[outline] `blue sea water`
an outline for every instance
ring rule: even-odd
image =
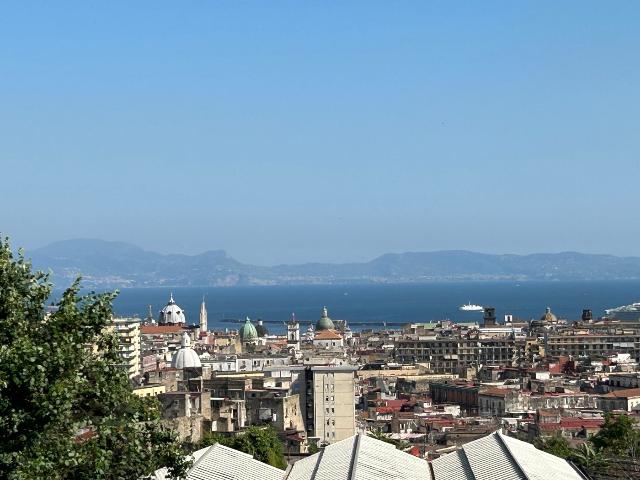
[[[468,302],[495,307],[499,320],[508,313],[524,319],[538,318],[548,305],[560,318],[579,319],[583,308],[591,308],[595,316],[603,315],[604,309],[640,301],[640,281],[609,281],[604,282],[483,282],[381,285],[264,286],[216,288],[124,288],[114,303],[114,310],[117,315],[146,317],[151,304],[154,317],[167,302],[171,291],[176,302],[184,309],[188,323],[197,323],[200,302],[205,295],[210,329],[237,328],[237,323],[222,319],[261,318],[269,322],[269,331],[282,332],[284,323],[294,312],[303,325],[318,320],[322,307],[326,305],[332,318],[346,320],[356,329],[366,328],[362,322],[374,324],[436,321],[443,319],[458,321],[481,320],[481,312],[460,312],[457,307]]]

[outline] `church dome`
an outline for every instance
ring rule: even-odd
[[[168,303],[159,313],[159,324],[185,324],[186,320],[184,312],[181,307],[176,304],[171,293],[170,299]]]
[[[541,322],[550,323],[556,323],[557,321],[557,317],[551,312],[551,308],[547,306],[545,313],[541,316],[540,320]]]
[[[188,334],[185,332],[182,339],[181,348],[173,356],[171,364],[172,368],[180,369],[191,368],[197,368],[201,367],[201,362],[198,355],[191,347],[191,341]]]
[[[244,325],[240,328],[239,333],[241,340],[245,342],[257,340],[258,334],[255,326],[250,321],[249,317],[247,317]]]
[[[323,309],[322,316],[318,321],[316,325],[316,331],[327,330],[331,330],[335,329],[333,322],[329,317],[326,305]]]

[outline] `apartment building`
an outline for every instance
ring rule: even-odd
[[[140,374],[141,365],[140,352],[140,326],[141,320],[137,318],[113,318],[105,330],[107,332],[114,332],[118,339],[118,347],[119,355],[122,361],[122,365],[127,371],[130,378],[134,377]]]
[[[424,339],[418,338],[406,338],[396,341],[396,361],[412,364],[423,362],[429,362],[432,372],[441,373],[456,373],[471,366],[490,365],[510,365],[517,351],[515,341],[506,335],[498,337],[473,339],[461,337],[440,337]]]
[[[355,417],[355,373],[358,367],[342,365],[340,366],[307,366],[300,372],[295,390],[300,394],[300,402],[303,413],[303,418],[308,437],[313,437],[324,443],[333,443],[353,436],[356,432]]]
[[[569,330],[560,333],[547,336],[545,340],[545,350],[547,355],[553,356],[570,355],[575,357],[588,356],[605,356],[613,354],[629,353],[634,360],[638,361],[640,356],[640,330],[624,330],[608,332],[574,331]]]

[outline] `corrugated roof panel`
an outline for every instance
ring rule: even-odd
[[[365,436],[355,436],[325,447],[323,452],[296,462],[286,478],[289,480],[432,480],[428,462],[396,449],[393,445]]]
[[[526,480],[509,453],[502,443],[497,437],[496,434],[492,434],[464,445],[462,448],[471,469],[476,480]]]
[[[398,480],[402,479],[411,480],[431,480],[431,476],[428,462],[396,449],[393,445],[368,437],[362,436],[355,471],[355,480]]]
[[[320,453],[317,453],[306,458],[299,460],[295,462],[286,479],[287,480],[307,480],[312,478],[312,475],[317,463],[320,458]]]
[[[432,465],[434,472],[435,480],[474,480],[474,477],[464,453],[461,449],[456,451],[442,456],[432,461]]]
[[[504,435],[498,434],[515,460],[530,480],[580,480],[581,476],[564,460],[546,452],[536,449],[533,445]]]
[[[317,470],[313,480],[347,480],[349,475],[351,460],[357,436],[354,436],[327,446],[321,456]]]
[[[251,455],[217,444],[192,453],[194,464],[186,475],[186,480],[242,480],[249,479],[272,480],[282,480],[284,476],[284,471],[254,459]],[[155,472],[155,480],[169,480],[168,472],[165,467]]]

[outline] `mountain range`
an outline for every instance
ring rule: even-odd
[[[294,265],[258,266],[241,263],[227,255],[224,250],[213,250],[196,255],[164,254],[148,251],[127,243],[88,239],[76,239],[56,242],[45,247],[26,252],[36,269],[52,270],[52,280],[59,286],[66,285],[81,274],[85,286],[118,287],[147,286],[211,286],[376,283],[410,283],[444,281],[514,280],[518,281],[541,280],[607,280],[640,279],[640,258],[565,252],[561,253],[520,255],[508,254],[497,255],[458,250],[385,254],[367,262],[338,264],[322,263],[310,263]]]

